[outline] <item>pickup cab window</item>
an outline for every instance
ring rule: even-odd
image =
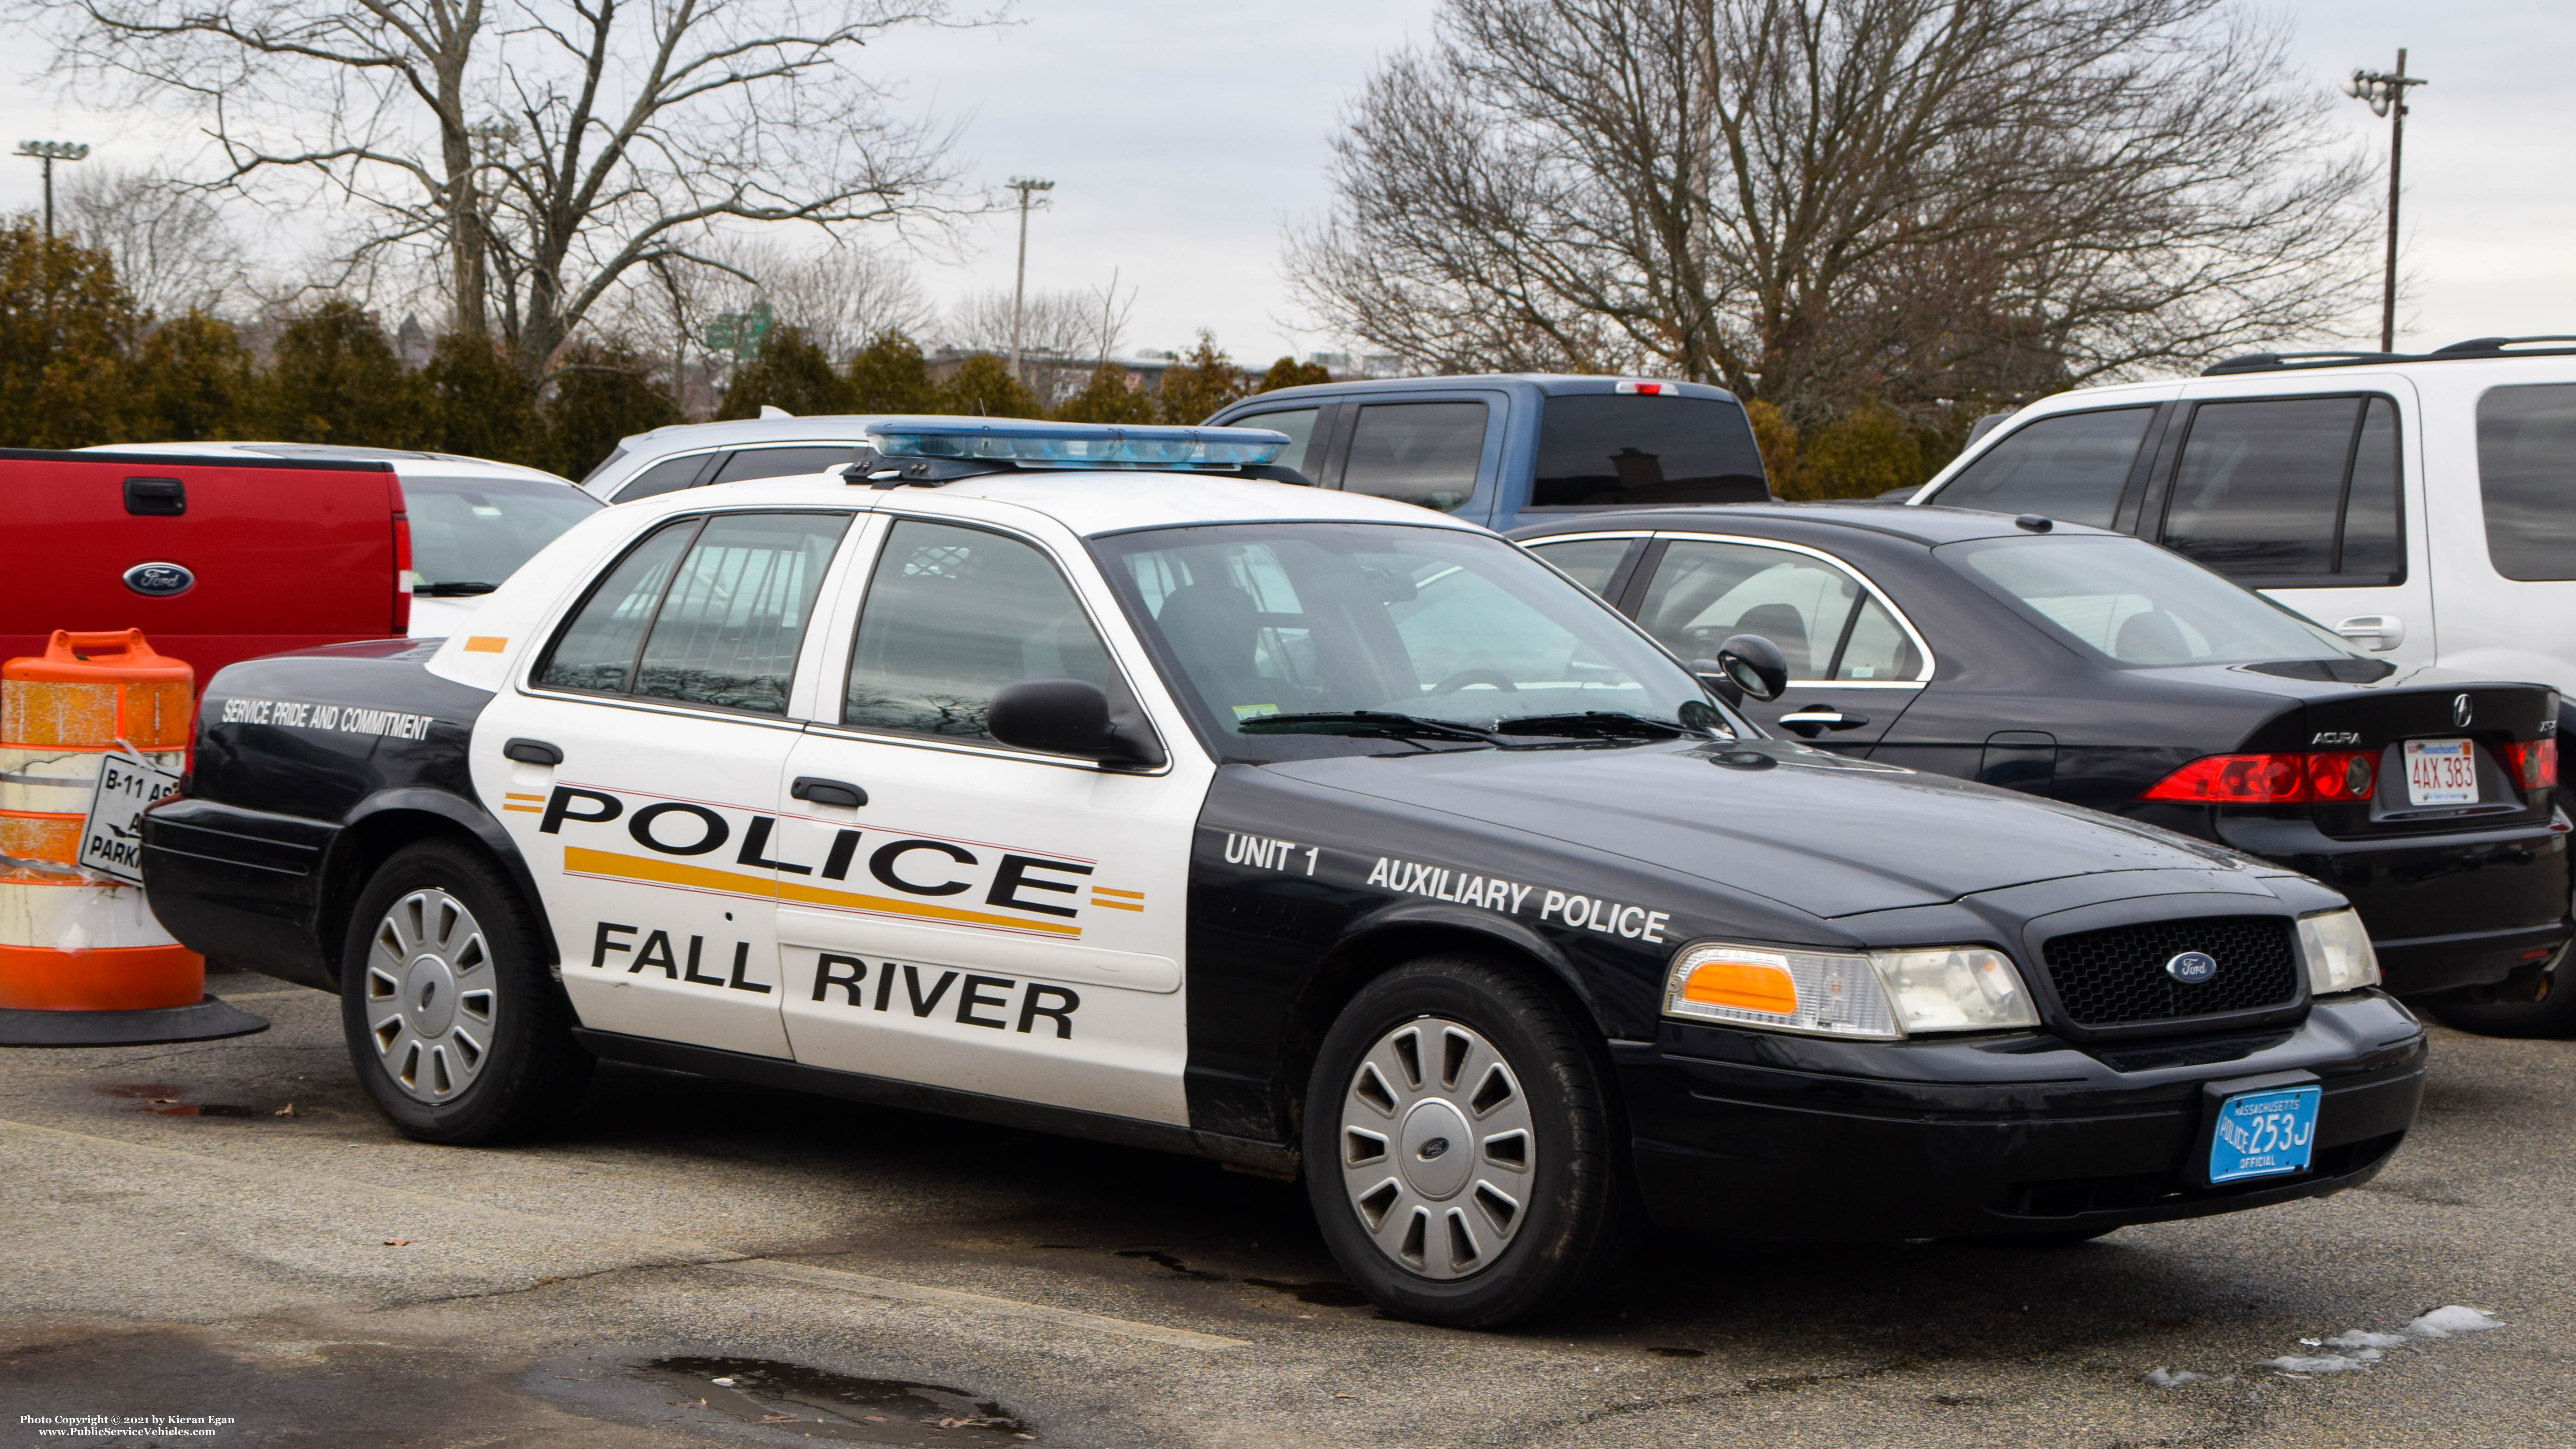
[[[1768,495],[1761,458],[1742,407],[1718,399],[1608,394],[1551,396],[1544,406],[1530,507],[1587,507],[1763,501]]]
[[[1460,509],[1475,492],[1487,423],[1488,406],[1471,400],[1367,405],[1360,409],[1341,483],[1344,489],[1447,511]]]

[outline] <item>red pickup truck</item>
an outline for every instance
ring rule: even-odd
[[[0,451],[0,539],[6,539],[8,566],[0,571],[0,659],[41,653],[50,632],[142,629],[159,653],[191,663],[200,685],[229,663],[277,651],[407,634],[411,596],[401,583],[411,563],[404,495],[392,466],[382,461],[203,458],[158,453]]]

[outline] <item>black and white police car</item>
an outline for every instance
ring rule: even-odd
[[[2427,1046],[2417,1022],[2377,989],[2369,940],[2331,890],[2217,846],[2029,797],[1843,758],[1765,736],[1588,590],[1486,531],[1407,505],[1279,482],[1277,433],[890,419],[848,470],[669,495],[587,517],[512,576],[453,639],[332,647],[233,665],[208,686],[188,790],[147,817],[149,900],[177,937],[216,960],[340,993],[355,1069],[404,1132],[468,1144],[532,1130],[576,1100],[594,1059],[653,1065],[1202,1155],[1307,1181],[1325,1238],[1350,1277],[1396,1314],[1496,1326],[1563,1303],[1648,1219],[1746,1238],[2092,1237],[2119,1227],[2333,1193],[2375,1173],[2415,1118]],[[1761,688],[1760,649],[1729,661]]]

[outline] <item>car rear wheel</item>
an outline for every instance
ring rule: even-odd
[[[407,846],[381,865],[358,901],[344,949],[341,978],[344,1032],[354,1068],[371,1096],[402,1132],[421,1141],[473,1145],[526,1135],[545,1126],[579,1099],[593,1061],[571,1038],[569,1009],[546,971],[540,933],[514,887],[490,859],[466,844],[440,840]]]
[[[1508,971],[1474,958],[1443,956],[1412,962],[1372,983],[1342,1012],[1323,1043],[1306,1098],[1305,1155],[1310,1194],[1325,1239],[1349,1278],[1390,1314],[1449,1326],[1492,1329],[1558,1309],[1598,1280],[1614,1261],[1632,1215],[1598,1057],[1580,1023],[1545,992]]]

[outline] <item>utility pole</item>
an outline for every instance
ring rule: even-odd
[[[1051,191],[1056,183],[1045,179],[1022,177],[1007,182],[1007,188],[1019,193],[1019,213],[1018,259],[1011,327],[1011,368],[1014,379],[1025,385],[1023,372],[1022,329],[1029,212],[1033,203],[1033,194]]]
[[[2369,103],[2375,115],[2389,117],[2392,123],[2388,218],[2384,273],[2381,352],[2392,352],[2399,244],[2399,218],[2403,123],[2408,111],[2404,96],[2407,88],[2430,83],[2423,78],[2406,76],[2407,49],[2398,49],[2395,71],[2386,73],[2357,68],[2341,87],[2346,95]]]
[[[40,160],[43,174],[43,202],[45,237],[49,242],[55,234],[55,218],[53,170],[56,161],[76,162],[85,158],[91,148],[87,144],[55,141],[21,140],[17,154]]]

